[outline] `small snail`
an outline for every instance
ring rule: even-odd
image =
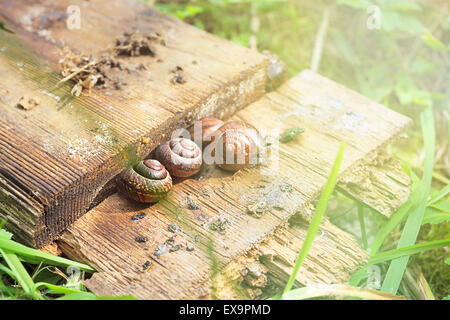
[[[210,143],[212,142],[212,138],[217,129],[219,129],[225,123],[221,120],[216,118],[202,118],[201,120],[195,121],[193,125],[189,128],[189,132],[192,139],[194,141],[200,146],[204,148]],[[198,140],[201,138],[201,141]]]
[[[148,159],[138,163],[135,167],[125,169],[119,176],[118,185],[118,189],[132,199],[139,202],[152,203],[161,200],[168,192],[172,186],[172,178],[163,165],[157,160]]]
[[[215,149],[213,152],[216,159],[216,164],[221,168],[228,171],[236,171],[248,166],[250,164],[256,164],[258,153],[261,149],[263,140],[259,133],[254,127],[246,123],[239,121],[233,121],[227,123],[220,127],[214,135]]]
[[[197,173],[200,169],[202,162],[202,153],[199,147],[191,140],[183,138],[175,138],[160,145],[155,152],[155,156],[166,168],[172,176],[179,177],[188,177]]]

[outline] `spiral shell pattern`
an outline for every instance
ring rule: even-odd
[[[138,163],[135,167],[125,169],[119,176],[118,183],[118,189],[130,198],[138,202],[151,203],[157,202],[166,196],[172,186],[172,178],[165,168],[158,160],[148,159]]]
[[[228,130],[222,135],[220,137],[217,141],[214,152],[216,157],[216,164],[221,168],[228,171],[236,171],[246,167],[253,162],[256,164],[257,147],[252,138],[245,132],[237,130]]]
[[[250,164],[257,164],[258,153],[263,147],[263,139],[257,130],[249,124],[239,121],[233,121],[227,123],[220,127],[214,135],[214,137],[217,141],[215,147],[214,154],[216,158],[216,164],[222,169],[230,171],[236,171],[248,166]]]
[[[257,149],[256,151],[259,152],[263,148],[264,144],[264,140],[256,128],[249,124],[245,122],[241,121],[231,121],[226,123],[218,129],[219,134],[216,133],[214,136],[220,136],[224,133],[229,132],[238,131],[243,133],[250,138],[251,138]]]
[[[189,129],[189,132],[193,141],[195,141],[200,147],[204,148],[211,143],[214,133],[225,123],[221,120],[216,118],[203,118],[195,122]],[[197,141],[200,139],[201,137],[201,141]]]
[[[163,164],[172,176],[177,177],[183,177],[181,178],[192,176],[198,172],[202,163],[202,153],[199,147],[191,140],[183,138],[176,138],[162,144],[156,149],[155,154],[156,158]]]

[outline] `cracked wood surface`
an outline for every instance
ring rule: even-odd
[[[292,271],[307,230],[308,224],[298,215],[294,215],[286,225],[282,225],[260,245],[230,263],[219,274],[217,278],[217,296],[222,299],[239,299],[243,297],[258,298],[265,298],[279,293],[284,287]],[[384,149],[376,157],[367,159],[353,170],[341,176],[337,184],[337,190],[389,217],[408,199],[410,191],[410,178],[401,167],[399,161],[389,156]],[[316,238],[303,267],[296,278],[296,285],[304,286],[314,283],[330,284],[337,283],[346,283],[359,264],[367,262],[368,254],[360,249],[357,243],[353,238],[327,221],[322,224],[318,238]],[[330,257],[323,260],[324,253],[323,249],[332,246],[338,247],[338,243],[347,243],[346,247],[325,253]],[[332,228],[332,233],[326,230]]]
[[[337,189],[348,196],[363,203],[372,209],[388,217],[393,213],[409,198],[411,181],[409,176],[402,168],[400,162],[388,154],[384,151],[381,151],[373,157],[370,157],[353,169],[351,173],[341,178],[337,185]]]
[[[0,143],[0,218],[8,218],[7,228],[15,233],[16,239],[31,245],[40,246],[53,239],[94,204],[105,198],[111,190],[107,183],[122,170],[124,164],[136,155],[142,157],[155,147],[175,126],[187,125],[195,119],[208,115],[225,117],[259,98],[264,93],[265,73],[268,62],[264,56],[209,34],[159,12],[143,3],[133,0],[98,1],[64,0],[14,1],[0,0],[0,19],[12,33],[0,30]],[[69,82],[57,85],[62,78],[58,65],[62,48],[66,47],[74,51],[97,58],[104,53],[111,53],[118,38],[133,30],[145,35],[160,32],[165,42],[152,41],[155,57],[147,56],[120,57],[116,59],[123,68],[121,77],[126,84],[120,89],[93,89],[90,94],[75,98],[69,94],[74,83]],[[78,5],[81,11],[81,29],[69,30],[66,25],[68,5]],[[179,65],[183,70],[186,84],[173,84],[171,71]],[[18,107],[19,101],[26,101],[25,106]]]
[[[187,299],[220,296],[220,286],[215,283],[218,273],[227,265],[256,249],[271,262],[270,257],[280,256],[278,269],[287,274],[304,236],[311,213],[311,205],[323,188],[341,140],[347,143],[340,176],[348,175],[366,159],[377,153],[404,130],[411,120],[310,71],[305,71],[279,88],[236,114],[234,118],[246,121],[258,128],[273,144],[268,162],[264,165],[239,171],[234,176],[205,166],[196,177],[176,183],[167,198],[154,205],[137,204],[118,194],[112,195],[82,217],[65,232],[59,242],[62,251],[71,258],[89,263],[98,270],[85,284],[95,294],[106,295],[131,294],[144,299]],[[311,257],[307,259],[300,283],[319,282],[331,283],[346,280],[350,273],[367,260],[367,255],[352,237],[326,221],[321,226],[323,233],[315,243]],[[279,133],[290,127],[305,127],[305,133],[289,143],[277,146]],[[169,224],[177,224],[180,228],[173,242],[182,246],[179,250],[171,252],[162,245],[174,235],[169,229]],[[301,222],[284,231],[280,229],[295,214]],[[186,204],[189,198],[201,206],[199,210],[190,210]],[[132,221],[132,216],[143,211],[147,216],[139,221]],[[139,243],[134,240],[139,235],[147,237],[147,243]],[[153,264],[145,273],[142,269],[147,260]],[[249,214],[249,208],[261,208],[259,214]],[[195,251],[186,251],[186,244],[194,244]],[[290,250],[282,252],[286,245]]]

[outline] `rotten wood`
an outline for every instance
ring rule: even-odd
[[[388,155],[386,151],[382,151],[373,157],[365,160],[360,164],[348,175],[343,176],[340,180],[337,186],[337,190],[369,207],[374,210],[388,217],[393,213],[409,198],[411,181],[407,173],[403,170],[399,161],[391,156]]]
[[[175,184],[167,198],[154,205],[137,204],[118,194],[110,196],[77,221],[63,234],[59,244],[64,253],[74,259],[89,263],[98,270],[85,284],[94,293],[102,295],[130,294],[147,299],[187,299],[219,296],[223,286],[217,283],[220,271],[257,248],[269,262],[274,252],[282,257],[281,262],[276,259],[270,266],[286,275],[291,267],[305,234],[311,215],[311,206],[323,187],[341,141],[346,141],[347,146],[340,175],[350,174],[360,163],[376,154],[403,131],[410,123],[409,119],[319,75],[305,71],[273,92],[237,113],[234,118],[246,121],[257,127],[267,140],[272,142],[270,156],[265,164],[240,171],[233,175],[206,167],[195,177]],[[331,283],[346,280],[350,273],[366,261],[367,255],[351,236],[325,221],[321,226],[323,233],[309,260],[307,259],[300,283],[317,282]],[[289,143],[280,145],[276,143],[281,132],[291,127],[304,127],[306,132]],[[302,222],[294,224],[283,233],[280,228],[295,214]],[[187,204],[188,199],[195,201],[201,209],[191,211]],[[261,285],[265,281],[257,276],[247,281],[253,285]],[[137,222],[131,218],[138,213],[145,213],[145,217]],[[139,234],[149,240],[141,244],[134,240]],[[169,230],[173,223],[181,229],[176,235]],[[263,272],[256,267],[250,272],[257,275]],[[142,270],[150,261],[151,269]],[[192,251],[185,250],[192,245],[196,248]],[[180,244],[176,252],[170,249]]]
[[[304,216],[297,214],[292,217],[288,223],[279,227],[264,241],[258,246],[232,262],[220,273],[218,284],[218,297],[222,299],[257,298],[267,298],[279,293],[284,287],[291,274],[308,229],[309,221]],[[295,286],[306,286],[316,284],[331,284],[346,283],[351,275],[362,265],[368,261],[370,255],[361,248],[352,236],[341,230],[325,219],[303,265],[296,278]],[[314,208],[310,207],[309,212]]]
[[[58,256],[62,254],[62,252],[58,246],[56,242],[52,242],[47,244],[41,248],[39,249],[42,251],[53,255]]]
[[[0,0],[0,20],[12,33],[0,30],[0,143],[0,219],[7,218],[7,228],[13,231],[17,240],[38,247],[58,237],[61,232],[89,209],[114,191],[114,185],[109,182],[128,164],[135,163],[169,135],[174,127],[187,126],[195,119],[210,115],[226,117],[260,97],[264,92],[268,61],[264,56],[213,36],[157,11],[143,3],[134,0],[98,1],[65,0],[13,1]],[[104,54],[114,60],[111,77],[119,78],[119,87],[95,87],[78,97],[70,95],[75,82],[58,83],[63,78],[57,62],[63,57],[62,48],[99,60]],[[150,37],[151,54],[114,55],[119,39],[134,32]],[[66,24],[68,16],[67,9],[71,5],[80,8],[80,29],[69,29]],[[182,68],[184,82],[172,81],[175,76],[173,70]]]

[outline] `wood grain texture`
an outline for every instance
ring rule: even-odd
[[[5,197],[13,191],[23,198],[29,198],[26,205],[11,198],[0,204],[0,218],[8,217],[7,228],[16,231],[16,239],[38,247],[57,237],[59,233],[113,190],[107,183],[122,170],[124,163],[131,163],[144,156],[169,134],[174,127],[186,126],[195,119],[209,115],[226,117],[260,97],[264,92],[266,76],[265,72],[268,62],[264,56],[206,33],[163,14],[144,4],[134,0],[96,1],[1,1],[0,2],[0,19],[14,34],[0,30],[0,130],[0,194]],[[126,85],[117,90],[113,88],[93,89],[91,93],[76,97],[69,95],[74,83],[68,82],[58,86],[58,81],[62,79],[58,65],[62,48],[66,47],[73,51],[99,59],[102,54],[111,54],[118,38],[127,32],[138,32],[142,34],[161,33],[165,42],[153,42],[155,56],[116,57],[122,67],[121,76]],[[81,11],[81,29],[69,30],[66,25],[68,5],[77,5]],[[179,65],[183,70],[186,84],[175,84],[170,81],[174,75],[171,71]],[[19,107],[18,102],[33,99],[32,108]]]
[[[280,293],[286,284],[291,274],[308,229],[309,221],[303,216],[296,214],[286,223],[281,225],[262,243],[231,262],[220,272],[217,282],[217,297],[221,299],[260,298],[267,298]],[[368,261],[370,255],[361,248],[353,237],[335,226],[325,219],[321,225],[318,235],[315,239],[307,257],[296,278],[295,286],[306,286],[314,284],[335,284],[348,282],[350,276],[362,265]],[[310,206],[309,212],[314,209]]]
[[[388,217],[392,214],[409,198],[411,181],[407,173],[403,170],[399,161],[388,154],[383,150],[374,156],[366,159],[347,175],[343,176],[340,180],[337,186],[337,190],[369,207],[374,210]]]
[[[258,298],[265,298],[279,293],[284,287],[293,270],[298,253],[303,243],[308,224],[298,215],[294,215],[286,224],[280,226],[260,245],[234,260],[219,273],[217,281],[217,296],[222,299],[239,299],[243,297]],[[369,157],[349,172],[341,175],[337,185],[337,189],[359,202],[371,208],[388,217],[395,212],[408,197],[410,192],[410,178],[401,167],[399,161],[389,156],[385,150],[381,150],[375,157]],[[360,250],[356,241],[327,221],[325,221],[309,253],[304,266],[296,277],[296,285],[305,286],[314,283],[330,284],[337,283],[346,283],[359,264],[367,261],[368,256],[367,252]],[[346,243],[346,247],[339,247],[339,243]],[[334,250],[337,246],[341,250]]]
[[[295,244],[283,254],[288,266],[278,268],[286,273],[304,237],[307,224],[311,217],[311,205],[324,185],[341,141],[346,141],[347,145],[341,170],[341,175],[350,173],[364,159],[376,153],[410,124],[409,119],[371,101],[331,81],[308,71],[304,71],[273,92],[239,112],[232,118],[244,120],[255,126],[272,143],[270,157],[264,165],[243,170],[232,175],[206,167],[194,178],[175,184],[167,198],[152,206],[133,203],[119,194],[112,195],[80,219],[63,234],[59,244],[67,256],[92,264],[98,271],[85,284],[96,294],[129,294],[148,299],[184,299],[217,296],[216,277],[225,266],[243,256],[266,240],[295,214],[301,219],[300,227],[289,230],[286,239],[294,239]],[[306,264],[303,283],[310,281],[334,282],[344,279],[359,265],[366,261],[367,256],[352,237],[326,222],[322,226],[325,235]],[[181,228],[174,242],[183,246],[179,251],[155,255],[172,235],[167,226],[175,223]],[[305,133],[290,143],[280,145],[276,143],[281,132],[290,127],[305,127]],[[189,198],[201,206],[199,210],[189,210],[187,203]],[[132,221],[133,214],[144,212],[147,216],[139,221]],[[142,272],[142,265],[149,260],[154,264],[148,272]],[[148,237],[147,244],[138,243],[134,240],[137,235]],[[277,240],[270,239],[267,248],[277,248]],[[186,251],[186,243],[194,243],[195,251]],[[258,214],[248,214],[255,206],[260,209]]]

